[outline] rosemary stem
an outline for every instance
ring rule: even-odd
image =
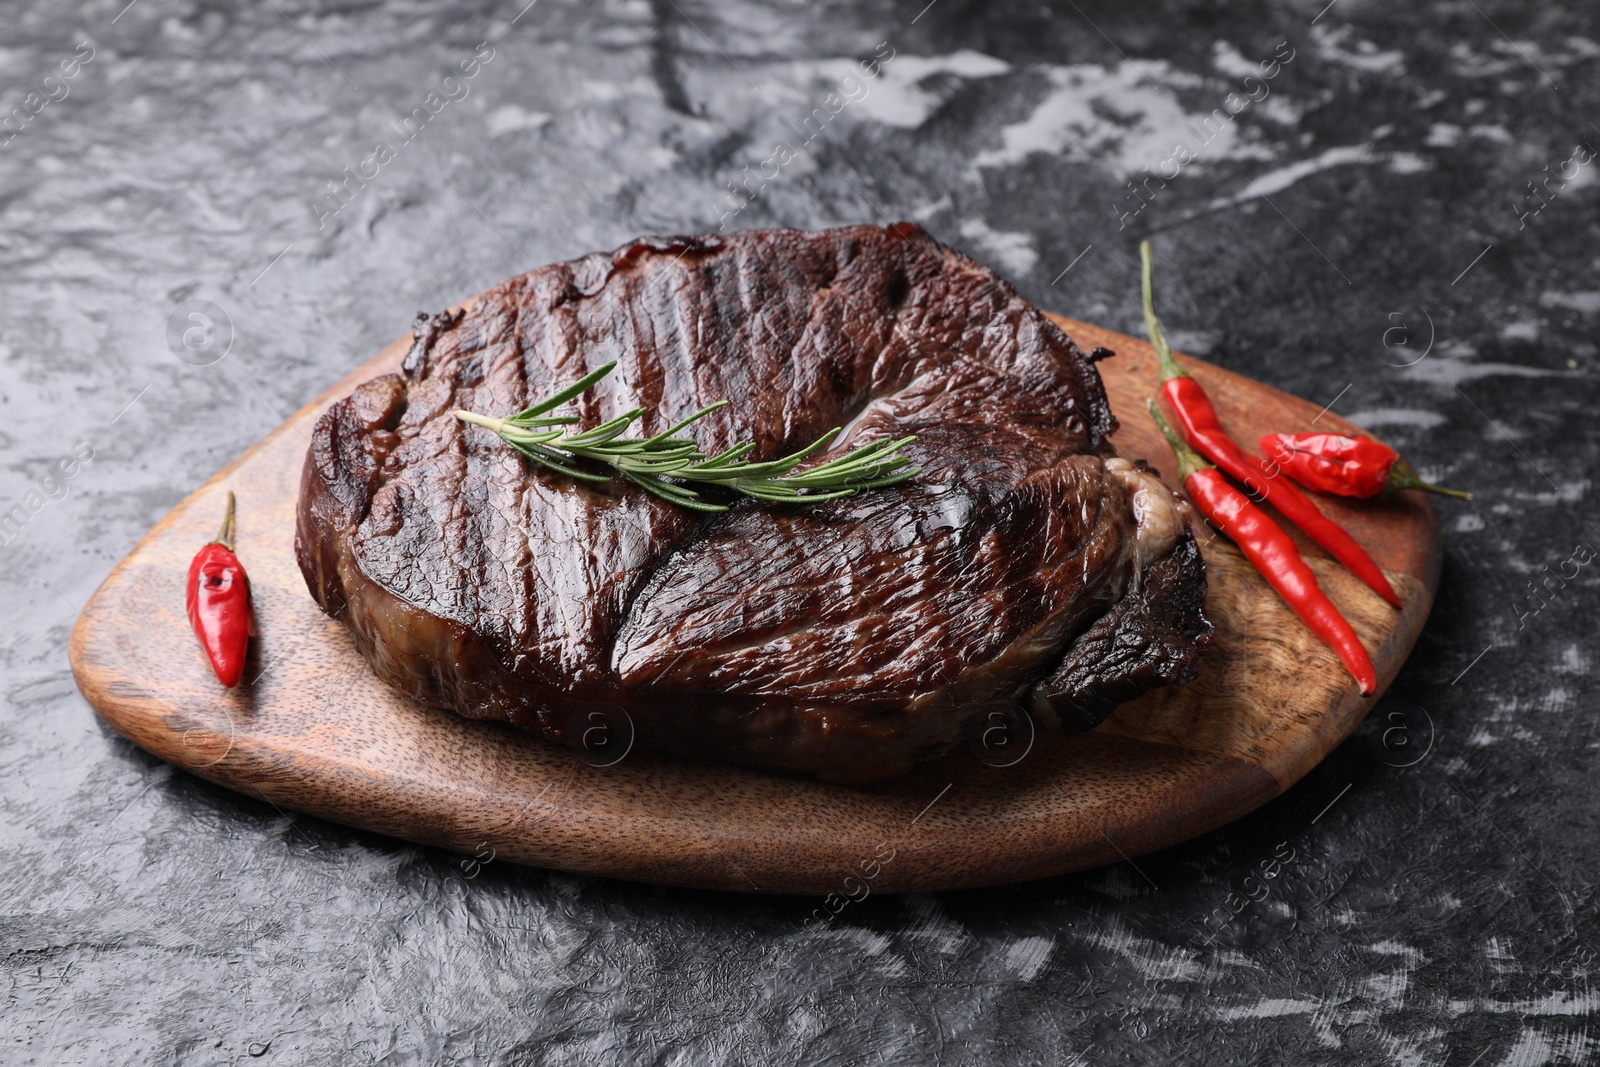
[[[461,421],[481,426],[494,432],[503,435],[509,431],[515,433],[515,429],[506,420],[482,415],[474,412],[458,409],[452,413]]]

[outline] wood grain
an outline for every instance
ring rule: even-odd
[[[964,750],[886,786],[848,788],[727,767],[658,761],[634,754],[609,767],[496,724],[468,721],[399,696],[374,678],[339,624],[323,615],[308,594],[292,554],[295,501],[310,426],[327,405],[370,376],[396,369],[408,343],[401,340],[358,368],[172,510],[108,577],[79,617],[69,647],[75,678],[95,710],[135,744],[200,776],[288,809],[468,854],[642,881],[736,891],[829,893],[921,891],[1005,883],[1087,868],[1160,849],[1222,825],[1284,791],[1348,734],[1370,708],[1332,654],[1314,639],[1226,540],[1206,541],[1211,613],[1219,634],[1193,686],[1154,693],[1123,707],[1094,733],[1072,737],[1040,735],[1018,764],[993,768]],[[1407,493],[1382,502],[1318,501],[1372,552],[1406,603],[1396,612],[1314,549],[1312,567],[1372,650],[1382,687],[1390,683],[1412,647],[1432,604],[1441,561],[1437,521],[1423,494]],[[244,684],[230,693],[218,687],[184,617],[184,579],[191,554],[213,535],[229,487],[239,496],[237,551],[251,574],[258,627]],[[1122,424],[1114,439],[1119,450],[1171,472],[1172,458],[1143,410],[1156,385],[1155,357],[1145,343],[1084,324],[1057,319],[1084,349],[1103,344],[1119,354],[1099,365]],[[1201,362],[1185,360],[1241,441],[1269,431],[1350,430],[1348,424],[1315,405]]]

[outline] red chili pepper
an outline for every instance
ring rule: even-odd
[[[1377,682],[1373,663],[1353,628],[1321,589],[1314,574],[1301,557],[1292,537],[1225,480],[1222,474],[1182,443],[1151,399],[1148,410],[1175,452],[1183,484],[1200,512],[1230,537],[1261,575],[1306,624],[1337,655],[1358,682],[1363,696],[1375,693]]]
[[[1343,528],[1322,514],[1310,500],[1287,480],[1275,480],[1276,471],[1257,457],[1250,455],[1228,436],[1204,389],[1176,363],[1154,311],[1149,242],[1141,243],[1143,274],[1143,300],[1147,330],[1159,359],[1163,394],[1189,444],[1228,474],[1251,489],[1397,609],[1403,604],[1377,564]]]
[[[1472,500],[1472,493],[1438,486],[1422,481],[1411,466],[1393,449],[1369,437],[1322,434],[1268,434],[1259,439],[1262,454],[1273,458],[1298,484],[1319,492],[1358,498],[1367,498],[1403,489],[1418,489],[1466,500]]]
[[[225,687],[232,688],[239,682],[244,667],[250,626],[250,604],[248,578],[232,549],[235,495],[229,491],[224,521],[216,539],[202,547],[192,560],[188,573],[187,610],[191,624],[209,658],[218,679]]]

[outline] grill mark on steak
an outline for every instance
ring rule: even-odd
[[[889,778],[948,748],[985,709],[1025,704],[1079,726],[1141,689],[1183,678],[1205,636],[1203,565],[1174,548],[1142,577],[1132,572],[1148,546],[1122,481],[1104,468],[1115,423],[1094,366],[1052,322],[987,270],[905,224],[819,232],[755,231],[722,237],[651,239],[509,279],[482,295],[470,312],[419,318],[403,373],[368,382],[318,420],[303,479],[296,548],[305,577],[324,609],[339,613],[376,672],[408,692],[470,716],[506,719],[559,741],[592,710],[628,709],[639,749],[702,755],[856,782]],[[798,448],[836,424],[846,429],[814,463],[881,436],[918,435],[908,454],[927,469],[903,487],[797,508],[735,499],[727,515],[708,518],[672,506],[620,480],[597,487],[552,473],[450,415],[457,408],[509,414],[613,358],[618,370],[570,406],[585,427],[645,405],[638,432],[651,434],[716,398],[733,400],[693,429],[707,453],[750,439],[758,461]],[[1106,640],[1144,650],[1102,665]]]

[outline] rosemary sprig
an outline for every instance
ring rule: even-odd
[[[564,428],[580,421],[576,416],[547,414],[588,390],[617,366],[613,360],[540,402],[504,419],[458,410],[454,413],[459,420],[489,429],[522,454],[552,470],[584,481],[605,482],[612,478],[572,465],[575,458],[609,465],[629,481],[671,503],[703,512],[726,512],[727,506],[706,501],[681,482],[712,484],[770,503],[809,503],[846,497],[864,489],[887,487],[904,482],[921,471],[900,452],[915,436],[873,441],[825,463],[796,472],[798,465],[830,442],[841,430],[829,430],[808,446],[779,459],[751,463],[744,459],[757,446],[753,443],[738,444],[710,457],[679,432],[730,402],[722,400],[702,408],[653,437],[643,438],[621,436],[647,409],[638,406],[587,431],[569,435]]]

